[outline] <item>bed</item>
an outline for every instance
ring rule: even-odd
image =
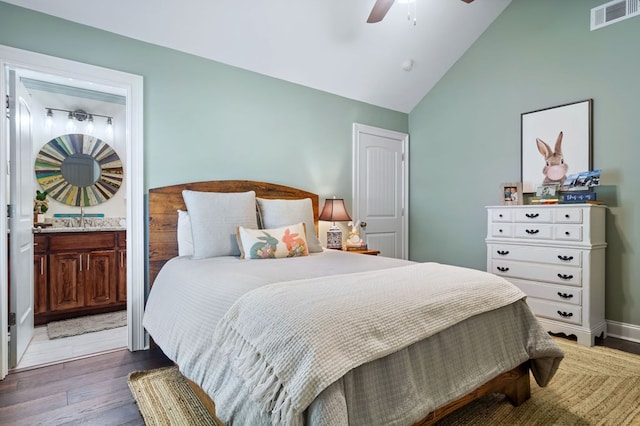
[[[184,237],[178,245],[179,213],[198,205],[189,197],[228,194],[240,197],[252,191],[259,205],[256,212],[271,214],[271,225],[287,219],[273,216],[273,212],[286,216],[305,202],[303,226],[295,230],[308,237],[308,246],[313,247],[318,215],[318,195],[303,190],[269,183],[236,180],[188,183],[149,190],[149,277],[152,284],[143,322],[152,339],[178,367],[208,409],[225,424],[431,424],[482,395],[495,392],[504,394],[517,406],[530,397],[530,370],[541,387],[551,380],[564,354],[537,322],[523,298],[509,283],[484,272],[440,264],[422,263],[322,249],[299,256],[270,259],[248,259],[260,253],[239,239],[240,255],[185,253]],[[203,239],[200,207],[190,210],[193,243],[201,248],[212,239]],[[206,217],[222,217],[232,209],[227,198],[217,202],[222,211],[208,211]],[[425,299],[439,300],[427,308]],[[254,229],[239,227],[250,236]],[[271,233],[276,227],[262,226]]]

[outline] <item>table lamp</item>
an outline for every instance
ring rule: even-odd
[[[333,224],[329,229],[327,233],[327,248],[332,249],[342,249],[342,233],[339,227],[335,223],[335,221],[350,221],[351,219],[346,210],[343,199],[338,199],[334,198],[325,200],[325,203],[322,211],[319,217],[319,220],[334,222]]]

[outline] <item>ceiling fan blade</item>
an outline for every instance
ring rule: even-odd
[[[468,4],[473,2],[475,0],[461,0]]]
[[[380,22],[385,16],[393,4],[395,0],[376,0],[376,1],[367,20],[367,23],[373,23]]]

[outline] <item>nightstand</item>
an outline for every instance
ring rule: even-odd
[[[373,255],[377,256],[380,252],[379,250],[370,250],[364,249],[366,250],[344,250],[350,253],[363,254],[369,255]]]

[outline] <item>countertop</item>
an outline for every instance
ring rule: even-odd
[[[34,233],[48,233],[81,232],[85,233],[90,232],[115,231],[126,231],[126,228],[122,227],[34,227],[33,230]]]

